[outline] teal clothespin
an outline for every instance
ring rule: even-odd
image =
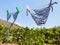
[[[18,6],[17,8],[16,6],[16,11],[19,12]]]
[[[7,15],[9,15],[9,11],[7,10],[6,9]]]

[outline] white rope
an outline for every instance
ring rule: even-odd
[[[40,8],[38,7],[43,8],[41,7],[46,7],[50,4],[43,4],[45,5],[38,6],[37,10],[38,9]],[[59,2],[60,4],[60,1],[56,1],[58,5]],[[32,10],[33,10],[33,9],[32,8]]]
[[[60,1],[56,2],[59,3],[60,3]]]
[[[45,4],[41,6],[39,7],[43,7],[48,5],[50,4]],[[60,1],[57,1],[57,4],[60,3]]]

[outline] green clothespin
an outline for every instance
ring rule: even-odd
[[[16,11],[19,12],[18,6],[17,8],[16,6]]]
[[[10,11],[6,10],[7,14],[9,14],[9,12]]]

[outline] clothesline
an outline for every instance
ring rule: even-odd
[[[49,5],[48,3],[40,6],[38,7],[43,7]],[[23,5],[26,3],[23,2],[19,2]],[[60,1],[55,1],[58,3],[60,3]]]
[[[43,7],[48,5],[50,4],[45,4],[38,7]],[[60,3],[60,1],[57,1],[57,4]]]
[[[39,6],[36,8],[34,9],[38,9],[44,7],[46,7],[50,4],[46,4]],[[60,1],[56,1],[58,5],[60,2]],[[28,7],[30,6],[28,5],[27,5]],[[32,9],[33,11],[33,8]]]

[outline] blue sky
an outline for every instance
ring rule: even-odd
[[[0,0],[0,19],[6,20],[6,10],[9,10],[11,12],[15,12],[16,11],[15,7],[18,6],[18,7],[20,11],[20,12],[17,19],[15,23],[16,23],[22,26],[27,27],[25,26],[32,27],[41,27],[41,26],[37,26],[33,19],[32,19],[31,15],[26,16],[26,6],[29,5],[32,9],[41,8],[39,9],[46,7],[44,6],[48,6],[44,4],[48,4],[50,0]],[[42,26],[44,27],[50,27],[48,28],[56,26],[60,26],[60,3],[56,4],[58,5],[53,5],[54,11],[53,9],[53,13],[51,10],[48,18],[48,19],[45,25]],[[14,20],[12,18],[8,21],[12,22]],[[53,0],[53,3],[55,1],[59,2],[59,0]]]

